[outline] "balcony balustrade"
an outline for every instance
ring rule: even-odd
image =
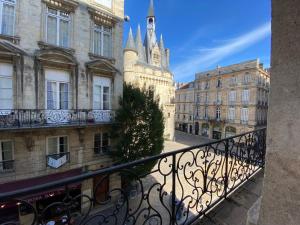
[[[249,105],[249,100],[242,100],[242,105]]]
[[[236,101],[233,101],[229,100],[228,103],[231,107],[232,106],[236,105]]]
[[[14,167],[14,160],[2,160],[4,161],[0,161],[0,174],[3,173],[13,172],[15,168]]]
[[[63,153],[53,154],[47,155],[46,158],[47,167],[50,167],[56,169],[61,167],[66,164],[70,162],[70,152],[61,152]]]
[[[88,110],[84,109],[68,110],[45,110],[37,109],[14,109],[4,110],[0,109],[0,129],[31,128],[51,127],[64,126],[81,126],[90,125],[113,122],[114,116],[114,111],[110,110],[96,110],[92,109]]]
[[[240,123],[244,125],[248,125],[249,121],[247,120],[241,120]]]
[[[222,104],[222,100],[216,100],[215,102],[214,100],[214,105],[221,105]]]
[[[86,171],[79,175],[53,181],[39,185],[33,185],[25,189],[17,189],[13,191],[1,191],[0,196],[0,210],[7,210],[11,207],[16,206],[26,213],[26,224],[82,224],[86,225],[93,224],[108,224],[112,225],[127,224],[174,224],[190,225],[197,221],[217,204],[223,200],[264,167],[266,144],[266,128],[208,143],[150,157],[144,159],[94,171]],[[56,198],[51,201],[51,195],[47,200],[42,210],[37,209],[32,196],[38,193],[51,193],[56,188],[63,189],[66,196],[60,200]],[[94,184],[95,189],[90,197],[84,194],[71,195],[72,186],[87,182],[98,176],[103,177]],[[99,191],[103,193],[102,184],[111,176],[122,176],[126,184],[115,188],[105,190],[106,198],[98,198]],[[138,175],[137,171],[148,165],[155,165],[150,174],[142,174]],[[4,221],[8,224],[19,224],[19,221],[8,221],[1,217],[0,221]],[[92,209],[94,205],[98,205],[97,210]],[[4,218],[6,214],[0,214]]]

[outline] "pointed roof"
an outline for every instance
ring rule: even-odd
[[[134,40],[132,31],[131,26],[130,28],[127,41],[126,46],[124,50],[130,50],[137,51],[136,48],[136,46]]]
[[[163,68],[167,68],[168,67],[167,64],[167,59],[165,50],[164,45],[163,37],[161,33],[161,35],[159,45],[159,46],[161,53],[161,65]]]
[[[150,5],[149,6],[148,13],[147,17],[155,17],[154,10],[154,5],[153,0],[150,0]]]
[[[136,37],[135,42],[138,54],[139,60],[143,62],[146,62],[146,59],[145,50],[142,42],[141,33],[140,25],[138,25]]]

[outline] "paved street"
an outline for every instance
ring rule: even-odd
[[[203,144],[211,141],[212,140],[204,137],[188,134],[184,132],[179,131],[175,131],[175,141],[165,141],[165,145],[164,152],[167,152],[176,150],[187,147],[192,146]]]

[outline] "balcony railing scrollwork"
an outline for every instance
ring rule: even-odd
[[[91,110],[83,109],[67,110],[29,109],[16,109],[4,110],[0,109],[0,129],[19,128],[36,128],[40,127],[63,126],[90,125],[94,124],[103,123],[108,123],[113,121],[114,117],[114,111],[110,110],[99,110],[89,109]]]
[[[3,173],[14,172],[14,160],[2,160],[4,161],[0,161],[0,174]]]
[[[94,171],[86,171],[82,174],[23,189],[0,193],[0,213],[8,207],[16,206],[21,207],[26,214],[26,221],[30,224],[78,224],[90,225],[94,224],[127,225],[149,224],[188,225],[194,223],[209,210],[235,190],[264,167],[266,143],[266,128],[208,143],[150,157],[124,164],[120,164]],[[48,199],[42,210],[37,209],[33,201],[28,201],[26,197],[36,193],[44,193],[63,186],[67,197],[57,198],[51,202],[51,198]],[[103,178],[94,180],[94,188],[90,196],[83,191],[75,195],[70,194],[70,190],[73,184],[83,183],[99,176]],[[102,198],[98,196],[100,188],[103,193],[103,183],[111,176],[123,177],[126,185],[119,185],[105,190],[106,197]],[[143,175],[137,175],[137,169],[150,164],[155,165],[150,173]],[[101,207],[96,210],[91,210],[95,204]],[[19,221],[13,221],[7,224],[19,224]]]

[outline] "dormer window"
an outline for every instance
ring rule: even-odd
[[[70,13],[64,11],[51,8],[47,8],[46,29],[46,39],[47,43],[67,48],[70,47],[70,30],[71,18]]]
[[[14,34],[15,13],[15,10],[16,0],[0,0],[0,28],[1,34],[6,35],[13,36]]]

